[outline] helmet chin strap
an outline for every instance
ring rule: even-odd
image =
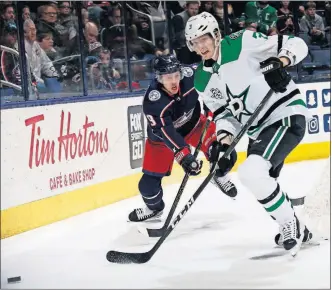
[[[219,49],[219,47],[220,41],[217,45],[216,42],[217,42],[215,38],[215,47],[214,52],[212,58],[213,59],[214,59]]]

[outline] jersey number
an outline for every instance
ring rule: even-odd
[[[146,117],[150,123],[150,124],[152,127],[156,125],[157,124],[152,115],[146,115]]]
[[[262,38],[267,39],[269,38],[265,35],[259,32],[254,32],[253,34],[253,38],[257,39],[258,38]]]

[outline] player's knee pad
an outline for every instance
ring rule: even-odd
[[[266,196],[270,194],[276,189],[277,183],[274,178],[270,178],[269,171],[271,167],[271,163],[260,156],[252,154],[239,166],[238,171],[238,176],[242,184],[252,191],[252,192],[256,197],[259,200],[266,198]]]
[[[139,182],[139,190],[141,194],[146,205],[151,209],[161,210],[164,208],[164,204],[162,199],[163,195],[163,191],[161,185],[161,183],[162,177],[158,177],[149,175],[148,174],[144,174]]]

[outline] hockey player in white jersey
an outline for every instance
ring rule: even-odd
[[[234,33],[222,39],[220,33],[217,22],[211,14],[204,12],[190,18],[186,24],[185,33],[188,48],[201,56],[203,61],[197,69],[195,76],[195,87],[209,109],[214,113],[218,140],[211,149],[217,153],[211,155],[220,157],[227,149],[233,138],[240,129],[242,123],[244,125],[270,89],[275,91],[248,131],[249,141],[246,160],[239,166],[238,175],[241,182],[252,192],[268,213],[280,225],[280,233],[277,237],[282,245],[294,255],[299,251],[302,242],[307,242],[312,238],[312,234],[302,222],[297,218],[287,195],[280,187],[277,180],[285,159],[289,154],[301,141],[305,134],[306,122],[310,116],[299,90],[284,67],[296,65],[305,58],[308,52],[307,46],[301,38],[277,35],[269,37],[261,33],[245,30]]]

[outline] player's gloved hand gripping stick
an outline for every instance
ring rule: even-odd
[[[139,253],[130,253],[114,251],[109,251],[106,256],[108,262],[125,264],[136,263],[138,264],[145,263],[150,260],[168,236],[184,216],[197,199],[206,186],[210,181],[213,177],[215,173],[216,163],[214,163],[208,176],[204,180],[194,194],[189,200],[181,211],[176,217],[160,238],[150,251]],[[271,88],[262,101],[258,106],[249,119],[245,125],[244,125],[227,150],[220,159],[225,159],[229,157],[231,153],[240,140],[247,131],[270,98],[274,92]]]
[[[190,173],[187,172],[184,177],[181,184],[177,194],[174,200],[171,208],[164,224],[162,228],[156,229],[146,229],[147,233],[150,237],[161,237],[166,230],[170,223],[177,206],[190,176]],[[208,128],[212,120],[212,116],[208,116],[204,126],[203,132],[202,133],[198,144],[197,145],[193,156],[196,159],[200,150]]]

